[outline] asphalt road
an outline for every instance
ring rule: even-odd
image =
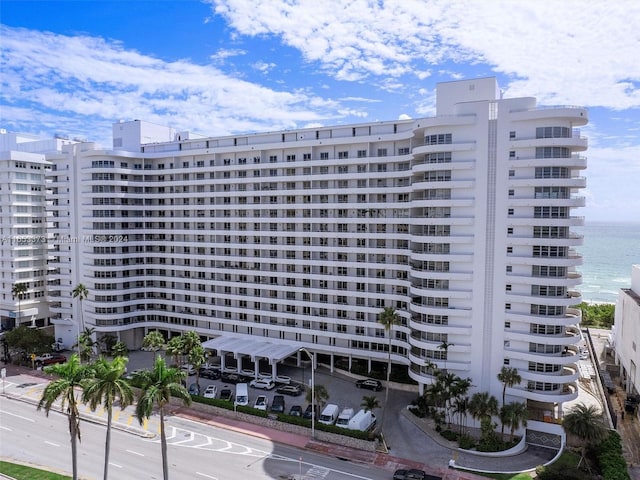
[[[169,473],[173,480],[191,480],[195,479],[234,480],[245,478],[252,480],[302,478],[306,480],[335,480],[358,479],[381,480],[390,478],[389,472],[369,465],[357,464],[274,443],[268,440],[189,421],[178,417],[167,417]],[[37,412],[33,404],[0,397],[0,457],[41,466],[53,471],[70,474],[71,456],[67,417],[53,410],[48,417],[42,412]],[[110,477],[116,479],[161,479],[162,473],[159,438],[144,438],[134,434],[113,430],[110,460]],[[86,422],[81,422],[82,441],[79,446],[78,466],[81,478],[90,479],[102,478],[105,426]]]

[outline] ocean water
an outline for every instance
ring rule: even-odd
[[[585,222],[584,227],[576,227],[572,229],[577,233],[584,235],[584,244],[576,249],[583,257],[583,264],[576,269],[582,274],[582,284],[578,289],[582,294],[584,301],[596,303],[616,303],[620,288],[629,288],[631,284],[631,275],[632,265],[640,263],[640,223],[615,223]]]

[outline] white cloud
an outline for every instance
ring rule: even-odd
[[[208,0],[216,14],[221,15],[242,35],[253,36],[269,34],[281,37],[283,43],[298,49],[308,61],[317,63],[337,79],[353,81],[372,76],[395,78],[410,74],[420,76],[434,65],[442,65],[447,62],[485,63],[497,72],[514,79],[505,88],[508,96],[537,96],[542,103],[566,103],[625,109],[640,105],[640,60],[638,53],[640,30],[635,19],[640,18],[640,2],[625,2],[568,0],[560,2],[532,0],[510,1],[463,1],[435,0],[416,2],[404,0],[389,0],[384,2],[328,0],[271,0],[267,2],[248,0]]]
[[[221,134],[294,128],[301,124],[329,120],[335,122],[343,116],[342,110],[352,113],[337,101],[324,99],[302,91],[277,91],[226,75],[214,66],[202,66],[183,61],[167,62],[132,51],[125,50],[121,44],[87,36],[71,37],[2,26],[0,32],[3,40],[0,64],[3,74],[0,81],[5,127],[17,128],[6,124],[10,119],[7,108],[13,107],[17,125],[26,125],[30,117],[30,132],[38,129],[44,115],[56,116],[58,124],[68,118],[85,118],[84,129],[77,134],[95,139],[94,125],[117,120],[137,118],[160,124],[169,124],[180,129],[194,130],[207,134]],[[75,120],[79,127],[84,122]]]
[[[257,70],[264,74],[268,73],[271,70],[276,67],[276,63],[268,63],[260,61],[253,64],[252,67]]]

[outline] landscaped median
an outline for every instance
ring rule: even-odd
[[[310,420],[283,414],[277,414],[260,410],[245,406],[234,406],[232,401],[206,398],[193,395],[193,400],[189,408],[196,412],[223,417],[299,435],[311,437],[311,424]],[[377,441],[371,438],[371,433],[344,429],[331,425],[317,424],[315,426],[315,436],[317,440],[370,452],[376,452]],[[180,401],[172,398],[170,405],[183,408]]]

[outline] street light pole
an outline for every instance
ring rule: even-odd
[[[313,354],[303,347],[298,350],[305,352],[310,358],[312,363],[311,368],[311,385],[312,393],[311,391],[312,411],[312,419],[311,417],[312,423],[311,427],[312,433],[312,438],[315,438],[315,418],[316,414],[315,393],[315,354]]]

